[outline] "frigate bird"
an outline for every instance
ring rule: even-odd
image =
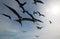
[[[36,15],[34,14],[39,14],[39,16],[41,16],[45,17],[46,16],[42,14],[38,11],[35,12],[34,10],[33,14]]]
[[[19,19],[23,18],[20,16],[16,10],[3,3],[6,7],[10,9],[18,18]],[[14,20],[20,23],[22,25],[21,21],[17,20]]]
[[[34,2],[34,4],[40,3],[44,4],[45,3],[40,0],[33,0]]]
[[[35,19],[34,16],[27,11],[25,12],[33,19]]]
[[[49,19],[50,25],[52,23]]]
[[[22,18],[15,9],[14,9],[3,3],[6,7],[10,9],[18,18]]]
[[[19,22],[21,25],[22,28],[22,18],[21,18],[17,20],[13,20]]]
[[[28,31],[22,31],[24,33]]]
[[[38,30],[39,29],[42,29],[43,27],[36,26]]]
[[[20,0],[15,0],[18,4],[20,7],[20,9],[21,7],[23,11],[21,12],[25,13],[26,11],[23,6],[27,3],[26,2],[22,3],[18,1]]]
[[[46,15],[44,15],[37,11],[37,12],[39,15],[40,16],[46,17],[44,16]]]
[[[20,0],[14,0],[20,5],[18,6],[23,7],[26,3],[27,2],[22,3],[18,1]]]
[[[1,14],[3,14],[1,15],[8,17],[11,21],[11,17],[9,15],[0,13]]]
[[[37,12],[33,11],[33,15],[37,14]]]
[[[23,19],[19,19],[15,20],[21,22],[19,21],[23,22],[21,21],[27,21],[36,22],[37,21],[43,23],[43,21],[37,19],[25,18],[21,18]]]
[[[39,38],[41,36],[35,35],[35,37]]]

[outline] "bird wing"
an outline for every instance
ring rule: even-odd
[[[43,4],[45,3],[41,1],[40,1],[36,1]]]
[[[4,5],[8,8],[19,18],[21,18],[21,17],[16,10],[3,3],[3,5]]]
[[[26,13],[31,17],[33,18],[31,19],[35,19],[32,14],[30,14],[27,10]]]
[[[10,15],[0,13],[1,14],[9,18],[10,19],[12,18],[9,16]]]
[[[22,21],[29,21],[36,22],[37,21],[43,23],[43,21],[36,19],[27,18],[23,18]]]
[[[1,14],[9,18],[10,19],[12,18],[10,16],[6,14]]]

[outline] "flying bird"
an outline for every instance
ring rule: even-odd
[[[35,37],[39,38],[40,36],[35,35]]]
[[[11,21],[11,17],[9,15],[0,13],[1,14],[3,14],[1,15],[8,17]]]
[[[33,19],[35,19],[34,16],[27,11],[25,12]]]
[[[35,12],[34,10],[33,14],[36,15],[34,14],[39,14],[39,16],[41,16],[45,17],[46,16],[42,14],[38,11]]]
[[[37,12],[33,11],[33,15],[37,14]]]
[[[40,0],[33,0],[34,2],[34,4],[40,3],[44,4],[45,3]]]
[[[22,31],[24,33],[28,31]]]
[[[19,19],[21,20],[22,18],[15,9],[14,9],[3,3],[6,7],[10,9],[18,18]],[[22,27],[22,22],[18,20],[14,20],[20,23]]]
[[[22,3],[18,1],[20,0],[14,0],[20,5],[18,6],[23,7],[26,3],[27,2]]]
[[[16,21],[21,24],[21,28],[22,26],[22,18],[21,18],[17,20],[13,20]]]
[[[12,11],[18,18],[22,18],[15,9],[14,9],[3,3],[3,5],[4,5]]]
[[[27,12],[24,7],[21,7],[23,11],[21,12],[26,13]]]
[[[20,9],[21,7],[23,11],[21,12],[25,13],[26,11],[23,6],[27,3],[26,2],[22,3],[18,1],[20,0],[15,0],[18,4],[20,7]]]
[[[27,19],[34,22],[38,21],[42,23],[44,22],[40,20],[34,18],[34,16],[27,11],[25,12],[33,19],[29,19],[29,18]],[[26,19],[28,18],[23,18]]]
[[[43,27],[36,26],[38,30],[39,29],[42,29]]]
[[[53,22],[49,21],[51,25],[51,23]]]
[[[44,16],[46,15],[44,15],[37,11],[37,12],[39,15],[40,16],[46,17]]]
[[[24,18],[20,19],[16,19],[15,21],[18,21],[20,23],[23,21],[27,21],[36,22],[37,21],[43,23],[41,20],[35,19],[36,20],[29,18]]]

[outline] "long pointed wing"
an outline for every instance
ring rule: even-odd
[[[8,17],[11,21],[11,17],[9,15],[0,13],[1,14],[6,17]]]
[[[43,4],[45,3],[41,1],[40,1],[36,1]]]
[[[15,10],[7,5],[3,3],[3,5],[4,5],[8,8],[19,18],[21,18],[21,17],[16,10]]]
[[[36,19],[27,18],[23,18],[22,21],[29,21],[36,22],[37,21],[43,23],[43,21]]]

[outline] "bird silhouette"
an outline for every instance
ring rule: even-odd
[[[49,19],[50,25],[52,23]]]
[[[35,19],[36,20],[29,18],[23,18],[21,19],[17,19],[14,21],[22,22],[23,21],[27,21],[36,22],[37,21],[43,23],[41,20]]]
[[[28,31],[22,31],[24,33]]]
[[[33,11],[33,15],[37,14],[37,12]]]
[[[4,5],[12,11],[18,18],[22,18],[15,9],[14,9],[3,3],[3,5]]]
[[[43,27],[36,26],[38,30],[39,29],[42,29]]]
[[[34,16],[27,11],[25,12],[33,19],[35,19]]]
[[[22,18],[15,9],[14,9],[3,3],[6,7],[10,9],[18,18],[18,19],[22,19]],[[22,25],[21,21],[17,20],[14,20],[18,22]]]
[[[18,1],[20,0],[15,0],[18,4],[20,7],[20,9],[21,7],[23,11],[21,12],[25,13],[26,11],[23,6],[27,3],[26,2],[22,3]]]
[[[9,15],[0,13],[1,14],[3,14],[1,15],[8,17],[11,21],[11,17]]]
[[[39,38],[41,36],[35,35],[35,37]]]
[[[33,0],[34,2],[34,4],[40,3],[44,4],[45,3],[40,0]]]
[[[36,15],[34,14],[39,14],[39,16],[41,16],[45,17],[46,16],[42,14],[38,11],[35,12],[34,10],[33,14]]]
[[[21,28],[22,26],[22,18],[21,18],[17,20],[13,20],[16,21],[21,24]]]
[[[14,0],[20,5],[18,6],[23,7],[26,3],[27,2],[22,3],[18,1],[20,0]]]

